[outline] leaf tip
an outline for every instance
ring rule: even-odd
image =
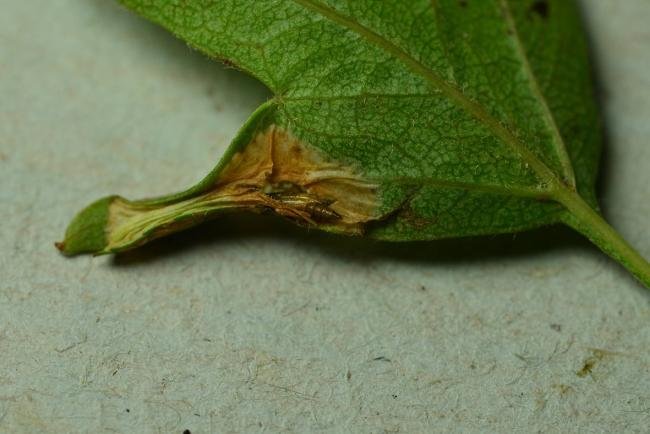
[[[106,231],[109,215],[109,207],[115,198],[115,196],[110,196],[99,200],[93,203],[77,214],[68,227],[63,241],[55,243],[55,247],[66,256],[73,256],[84,253],[99,253],[107,246]]]

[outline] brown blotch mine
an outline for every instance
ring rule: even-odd
[[[210,190],[198,196],[171,204],[149,207],[118,199],[111,204],[106,229],[108,244],[105,251],[114,251],[141,244],[152,239],[195,225],[206,219],[211,210],[247,210],[260,211],[269,210],[304,225],[317,227],[335,232],[351,234],[362,234],[366,223],[382,217],[379,213],[378,185],[365,179],[359,172],[349,165],[326,158],[320,151],[301,141],[286,130],[275,125],[271,125],[235,154],[227,164]]]
[[[377,219],[378,199],[377,195],[378,185],[366,180],[350,166],[335,162],[323,156],[321,152],[303,143],[289,132],[277,126],[271,126],[259,135],[240,152],[235,154],[219,178],[215,191],[241,196],[259,205],[273,210],[280,215],[294,219],[300,223],[315,224],[326,224],[346,232],[360,233],[365,222]]]

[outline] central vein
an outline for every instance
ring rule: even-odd
[[[508,0],[501,0],[500,4],[505,16],[506,23],[512,32],[516,53],[522,63],[523,70],[527,78],[531,90],[541,107],[544,120],[552,135],[554,144],[567,182],[573,186],[576,185],[575,175],[565,142],[561,135],[557,124],[544,95],[541,90],[539,84],[531,67],[528,57],[522,44],[521,38],[509,4]]]

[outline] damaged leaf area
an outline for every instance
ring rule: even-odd
[[[587,45],[578,8],[574,0],[354,0],[119,0],[125,7],[165,28],[196,49],[256,77],[275,95],[252,115],[215,168],[202,182],[186,191],[157,199],[134,201],[112,196],[91,204],[72,221],[59,248],[66,254],[120,252],[231,211],[272,212],[301,225],[341,234],[358,235],[389,241],[407,241],[516,232],[562,222],[582,233],[646,284],[650,286],[650,265],[599,214],[595,188],[601,144],[599,116],[594,99]]]
[[[105,222],[100,229],[105,240],[104,248],[94,253],[113,253],[136,247],[149,241],[196,225],[221,212],[243,210],[260,212],[271,211],[298,224],[344,234],[361,235],[367,222],[380,219],[379,208],[378,185],[365,180],[351,168],[326,158],[318,151],[307,145],[279,126],[272,124],[263,131],[254,135],[253,139],[229,159],[206,191],[188,198],[183,197],[161,203],[131,202],[119,197],[109,198]],[[66,253],[74,247],[62,242],[58,247]],[[85,219],[84,212],[78,218]],[[94,210],[92,205],[86,212]]]
[[[361,234],[365,223],[379,218],[378,185],[367,181],[353,169],[328,159],[318,151],[300,141],[289,132],[272,124],[241,151],[234,155],[220,176],[214,190],[234,196],[241,195],[254,195],[261,206],[271,209],[278,214],[311,226],[324,225],[342,233]]]

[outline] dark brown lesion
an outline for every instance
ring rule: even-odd
[[[342,217],[330,208],[332,201],[324,201],[304,193],[302,194],[289,195],[283,194],[269,194],[270,199],[269,208],[278,214],[294,220],[298,223],[316,226],[323,223],[334,224]]]
[[[341,215],[330,208],[335,200],[320,198],[307,192],[300,186],[290,182],[281,182],[274,184],[270,184],[265,187],[264,193],[268,198],[268,204],[270,209],[283,216],[295,220],[299,224],[316,225],[324,223],[332,224],[341,219]]]

